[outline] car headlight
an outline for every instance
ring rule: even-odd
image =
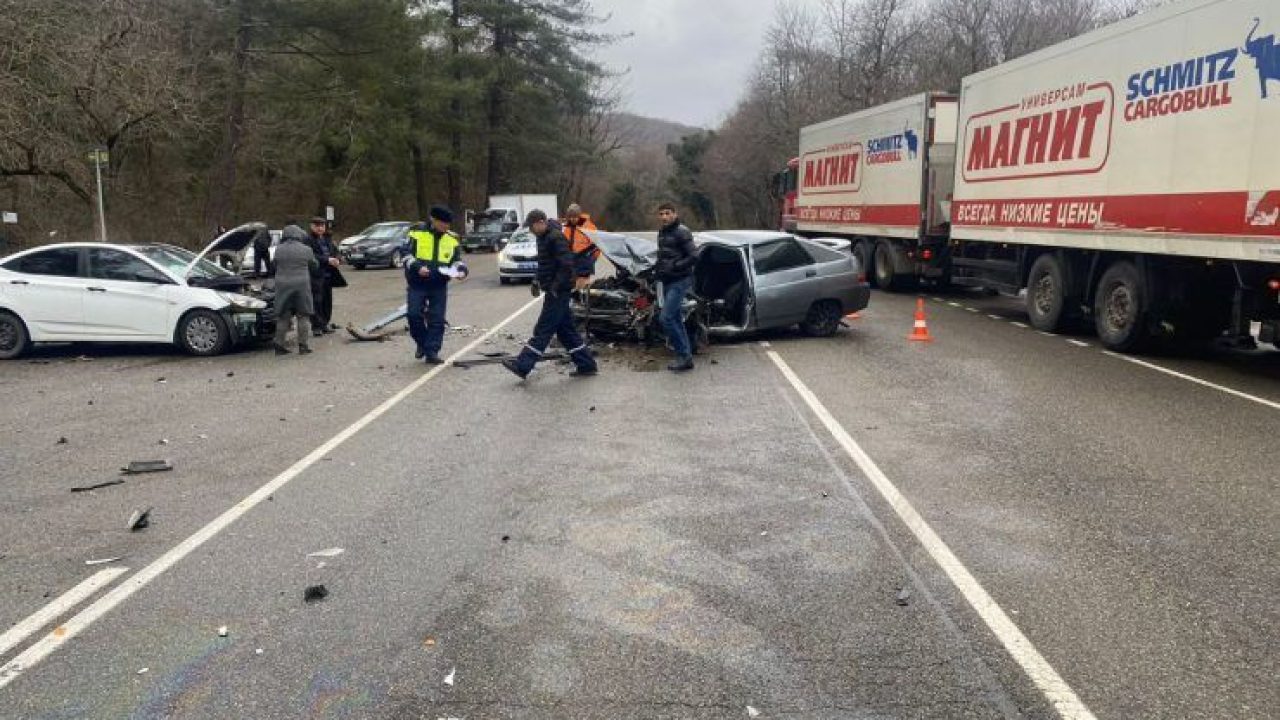
[[[242,294],[217,291],[218,297],[232,306],[231,310],[239,310],[258,311],[263,310],[267,307],[267,303],[261,300]]]

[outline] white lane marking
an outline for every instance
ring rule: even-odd
[[[15,625],[0,636],[0,655],[4,654],[52,621],[64,614],[101,588],[107,585],[120,576],[128,572],[128,568],[117,567],[98,571],[22,621]]]
[[[939,297],[931,297],[932,300],[939,303],[942,303],[946,302],[943,298]]]
[[[1056,337],[1058,336],[1054,333],[1043,331],[1037,331],[1039,335],[1040,334],[1047,337]]]
[[[962,308],[961,304],[957,302],[952,301],[947,303],[949,305],[956,308]]]
[[[12,660],[0,668],[0,688],[4,687],[125,600],[151,582],[317,462],[423,386],[458,359],[480,345],[539,301],[533,299],[496,326],[452,355],[442,364],[435,367],[359,419],[218,517],[71,618],[60,627],[60,632],[48,634]]]
[[[988,317],[995,320],[1000,320],[1002,321],[1006,319],[1002,316],[994,314],[988,314]]]
[[[1070,720],[1093,720],[1094,716],[1074,692],[951,550],[862,448],[846,431],[775,350],[766,353],[803,400],[869,480],[991,630],[1004,647],[1061,716]]]
[[[1082,341],[1073,339],[1068,339],[1068,342],[1079,347],[1090,347],[1090,343]]]
[[[1029,329],[1028,325],[1024,323],[1016,321],[1010,321],[1011,324],[1017,327],[1025,329]]]
[[[965,306],[965,310],[972,313],[976,313],[980,312],[977,308],[969,307]]]
[[[1280,410],[1280,403],[1253,395],[1164,367],[1132,357],[1104,350],[1104,354],[1181,379],[1207,387],[1266,406],[1272,409]]]

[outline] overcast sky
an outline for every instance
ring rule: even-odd
[[[604,30],[618,34],[631,32],[634,36],[597,49],[596,57],[615,70],[631,69],[623,78],[625,93],[624,109],[635,113],[705,127],[717,126],[739,99],[757,59],[763,37],[773,17],[776,0],[592,0],[599,15],[613,15]],[[809,4],[817,0],[781,0]]]

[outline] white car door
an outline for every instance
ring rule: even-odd
[[[124,250],[106,247],[87,248],[87,273],[89,282],[84,305],[84,324],[94,336],[118,338],[124,340],[170,341],[172,337],[172,294],[175,286],[172,281],[144,260]]]
[[[72,246],[51,248],[26,254],[5,263],[6,301],[24,322],[35,341],[69,339],[76,339],[85,334],[82,311],[86,285],[85,279],[79,276],[81,248]]]

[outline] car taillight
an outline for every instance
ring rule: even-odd
[[[927,248],[922,250],[921,256],[923,260],[928,261],[933,259],[933,253],[932,249]]]
[[[1270,290],[1274,292],[1280,291],[1280,278],[1270,278],[1267,284]]]
[[[642,310],[646,308],[651,304],[650,299],[642,295],[638,295],[633,302],[634,308]]]

